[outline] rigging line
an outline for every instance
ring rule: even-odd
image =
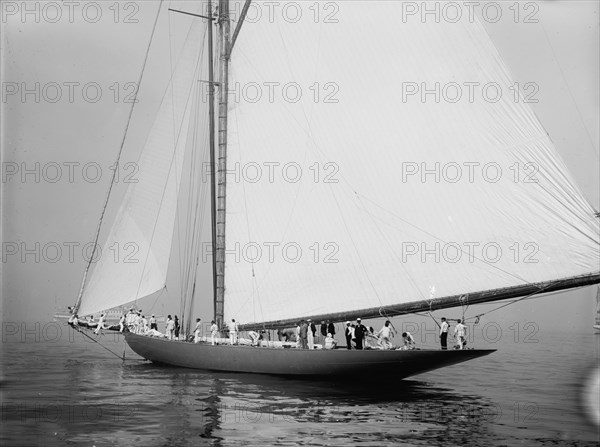
[[[543,30],[544,34],[552,53],[553,58],[561,74],[562,78],[571,98],[572,102],[575,107],[577,111],[580,122],[586,132],[591,149],[597,149],[594,144],[593,140],[588,128],[585,123],[580,109],[575,99],[572,91],[567,80],[563,70],[557,59],[556,54],[545,27],[541,22],[542,31]],[[594,155],[597,160],[600,159],[600,152],[593,150],[592,151]]]
[[[185,272],[181,285],[182,293],[180,307],[185,310],[185,303],[188,295],[190,279],[190,264],[194,254],[195,235],[194,231],[198,217],[198,185],[197,181],[198,175],[198,164],[204,161],[198,155],[198,151],[194,149],[198,147],[198,125],[200,113],[198,110],[194,110],[194,116],[192,140],[192,158],[190,164],[190,180],[188,184],[188,203],[187,210],[194,210],[194,213],[188,212],[186,218],[185,252],[181,267]],[[194,76],[195,84],[194,94],[196,98],[196,103],[199,103],[200,80],[202,71],[200,62],[198,76]],[[203,59],[201,54],[199,61]],[[202,45],[204,47],[204,40]]]
[[[182,246],[180,227],[180,216],[179,207],[176,207],[175,220],[175,224],[177,232],[178,243],[179,265],[178,274],[179,272],[179,281],[181,284],[182,276],[182,255],[181,244]],[[173,16],[169,15],[168,25],[169,39],[170,44],[169,49],[170,77],[172,79],[174,74],[173,59],[173,48],[174,44],[172,36],[172,17]],[[175,118],[175,113],[174,100],[173,103],[173,109],[172,113],[173,117],[173,135],[175,140],[176,125]],[[173,83],[170,83],[171,89],[171,95],[174,96],[173,87]],[[169,10],[172,5],[172,1],[169,1]],[[179,181],[176,176],[176,183],[180,182]]]
[[[539,291],[533,292],[525,296],[511,301],[507,303],[497,307],[493,309],[477,315],[474,317],[467,318],[470,319],[477,318],[497,310],[508,306],[515,303],[528,299],[541,298],[540,293],[543,293],[543,290],[552,286],[554,284],[548,284],[547,286],[540,289]],[[553,295],[559,293],[564,293],[564,291],[559,291],[548,294]]]
[[[441,326],[433,316],[431,311],[429,311],[428,314],[433,320],[440,329],[441,327]]]
[[[369,276],[365,265],[359,252],[354,239],[343,216],[342,210],[331,184],[329,184],[329,188],[339,213],[342,219],[344,226],[356,253],[364,273],[380,304],[382,304],[381,300],[378,294],[373,282]]]
[[[390,242],[375,220],[373,215],[367,209],[364,204],[360,195],[354,191],[354,192],[364,211],[369,217],[380,234],[387,244],[390,251],[397,261],[399,261],[398,257],[396,253],[392,248],[392,246]],[[413,286],[421,296],[424,301],[426,299],[419,287],[414,280],[402,262],[399,262],[400,265],[409,279]],[[431,300],[430,302],[430,308],[431,306]]]
[[[191,175],[191,186],[194,200],[189,206],[190,211],[194,205],[192,216],[188,221],[187,234],[191,234],[191,238],[188,237],[190,249],[187,254],[186,259],[186,282],[183,286],[184,293],[182,297],[184,300],[183,309],[188,308],[188,317],[185,323],[188,327],[191,323],[191,314],[193,306],[193,300],[195,293],[195,287],[198,270],[199,258],[202,246],[201,236],[204,225],[207,191],[206,182],[198,181],[197,170],[199,161],[203,165],[205,164],[208,152],[206,150],[202,152],[204,158],[198,157],[198,161],[194,160],[193,169]],[[206,122],[203,115],[196,119],[196,124],[194,128],[193,147],[210,148],[208,142],[208,132],[202,132],[203,139],[199,142],[197,122]],[[195,149],[194,154],[199,153]],[[196,192],[200,190],[199,196]],[[199,95],[199,88],[196,93]],[[199,182],[200,188],[197,187]]]
[[[177,143],[172,154],[169,169],[166,180],[163,187],[157,216],[160,214],[164,201],[165,194],[168,188],[169,183],[170,173],[173,169],[177,170],[177,167],[174,168],[174,161],[176,157],[177,150],[183,127],[183,123],[185,120],[185,115],[188,107],[191,107],[190,100],[190,95],[187,100],[182,120],[177,137]],[[152,228],[152,232],[148,246],[149,247],[144,262],[144,267],[142,271],[136,292],[136,297],[137,297],[144,277],[145,267],[151,252],[150,247],[154,239],[158,223],[158,219],[156,219]],[[178,190],[180,185],[175,185]],[[198,68],[196,65],[196,72]]]
[[[365,275],[373,290],[380,304],[382,304],[381,300],[373,283],[367,272],[366,268],[360,256],[355,242],[350,232],[345,220],[338,200],[330,183],[329,187],[330,191],[338,209],[339,214],[342,219],[348,235],[349,236],[360,261],[361,266]],[[313,144],[318,153],[324,154],[323,152],[319,147],[313,137],[309,118],[303,106],[301,108],[307,128],[306,128],[290,113],[293,120],[297,122],[298,126],[302,129]],[[288,69],[293,78],[293,72],[285,40],[281,31],[281,29],[278,25],[279,38],[284,49],[285,59]]]
[[[78,327],[72,326],[75,330],[92,341],[96,343],[100,346],[114,355],[118,358],[122,360],[124,360],[124,356],[122,356],[116,353],[100,343],[98,340],[90,336]]]
[[[182,251],[180,246],[180,255],[183,253],[180,263],[180,269],[183,273],[180,277],[179,285],[182,296],[187,294],[187,287],[189,283],[189,276],[188,269],[184,266],[188,265],[192,257],[192,246],[186,242],[190,240],[190,235],[195,215],[187,211],[185,217],[185,232],[184,239],[185,247]],[[198,163],[197,158],[197,151],[191,149],[190,170],[187,193],[187,210],[192,210],[193,205],[197,202],[196,198],[197,196],[196,192],[197,186],[195,182],[197,176],[196,172]],[[192,137],[192,148],[196,147],[197,133],[195,125]],[[198,63],[196,68],[196,72],[202,73],[201,67],[202,53],[198,59]],[[206,38],[207,28],[204,32],[201,48],[204,48],[204,41]],[[194,75],[195,85],[197,88],[199,76]],[[197,123],[197,111],[194,109],[194,119]],[[192,92],[195,90],[192,87]]]
[[[178,267],[179,279],[181,283],[182,275],[182,259],[180,223],[180,216],[179,207],[176,206],[175,219],[175,224],[177,233],[178,241],[179,269]],[[170,78],[173,79],[175,70],[174,71],[173,60],[174,45],[172,31],[172,16],[169,15],[168,25],[169,39],[169,54],[170,74]],[[173,82],[170,82],[171,95],[173,99],[172,104],[173,144],[176,147],[177,140],[176,133],[177,126],[175,116],[175,98]],[[177,177],[177,170],[175,170],[176,183],[179,184],[179,180]],[[166,287],[166,283],[164,287],[158,296],[161,296]],[[172,4],[171,0],[169,3],[169,9]],[[156,299],[153,306],[156,304]],[[192,28],[190,25],[190,32]]]
[[[160,1],[157,12],[144,58],[141,71],[138,80],[137,86],[129,113],[128,118],[117,156],[115,167],[118,166],[122,153],[126,139],[134,108],[136,103],[140,85],[145,69],[153,39],[162,7],[163,0]],[[105,213],[115,180],[117,169],[113,170],[111,181],[105,199],[99,222],[97,228],[92,252],[84,273],[78,297],[73,309],[73,314],[77,313],[80,306],[86,281],[87,275],[91,266],[97,247],[103,220]]]
[[[203,166],[206,162],[207,155],[206,151],[202,152],[203,158],[197,156],[198,151],[194,150],[194,155],[193,168],[190,177],[190,187],[188,205],[188,210],[193,211],[189,213],[186,230],[186,245],[188,248],[184,262],[185,268],[185,279],[182,285],[182,297],[184,300],[184,309],[188,296],[190,299],[187,304],[191,313],[193,297],[190,291],[197,275],[197,267],[201,245],[200,235],[202,234],[205,213],[206,197],[207,192],[206,183],[198,180],[198,165]],[[207,142],[207,132],[203,133],[204,138],[198,144],[198,136],[197,121],[206,121],[202,119],[196,119],[196,123],[193,138],[193,147],[196,148],[199,146],[205,148],[209,146]],[[188,314],[189,323],[191,324],[191,314]]]
[[[248,213],[247,196],[245,187],[245,183],[242,179],[242,195],[244,200],[245,216],[248,235],[248,240],[252,242]],[[254,295],[256,284],[256,280],[254,266],[254,262],[251,262],[252,283],[253,291],[252,295],[240,304],[238,310],[241,309],[252,299],[252,306],[253,312],[255,312],[254,305]],[[242,164],[240,156],[243,152],[241,148],[242,143],[238,137],[238,145],[241,147],[237,154],[238,156],[238,163]],[[229,121],[231,127],[231,121],[234,121],[236,128],[236,133],[239,137],[239,132],[238,119]],[[228,151],[228,155],[227,162],[231,162],[233,155],[232,151]],[[234,110],[230,111],[230,118],[232,113],[236,115],[237,119],[237,112],[235,108]],[[270,270],[270,266],[263,276],[263,280]],[[261,309],[261,316],[262,314],[262,307]],[[231,192],[231,186],[229,190]]]
[[[168,292],[166,284],[161,290],[159,294],[158,293],[153,303],[150,308],[150,316],[153,312],[153,310],[158,300],[163,294],[166,290]]]
[[[183,273],[180,278],[180,312],[182,315],[182,324],[186,325],[185,317],[186,307],[186,302],[189,290],[190,276],[189,270],[186,266],[190,265],[191,260],[193,253],[193,245],[186,242],[190,240],[191,227],[195,224],[197,217],[197,210],[196,213],[187,213],[186,218],[185,250],[179,250],[184,252],[181,260],[180,269]],[[197,158],[197,151],[193,149],[198,146],[198,132],[197,125],[199,113],[197,110],[193,110],[193,129],[191,145],[192,147],[190,165],[190,173],[188,185],[188,205],[187,209],[191,211],[193,203],[197,206],[196,182],[195,184],[198,163]],[[199,78],[201,77],[202,69],[201,61],[203,52],[201,54],[196,65],[193,83],[189,98],[196,98],[196,100],[192,100],[192,105],[198,103],[199,91]],[[206,31],[205,29],[201,46],[203,49],[206,36]]]
[[[198,269],[200,257],[202,250],[202,241],[201,236],[204,225],[206,206],[207,186],[203,183],[201,190],[200,199],[196,204],[195,214],[198,216],[197,222],[199,223],[195,226],[194,237],[195,241],[194,243],[193,258],[194,262],[190,262],[189,266],[193,280],[192,285],[192,292],[189,296],[188,311],[188,321],[186,322],[187,326],[191,326],[192,313],[196,291],[196,287],[198,275]],[[207,148],[210,146],[207,140],[209,135],[205,132],[202,147]],[[207,152],[205,150],[203,162],[206,162]]]
[[[411,227],[429,236],[438,241],[448,244],[449,243],[442,239],[423,229],[411,223],[399,216],[395,213],[383,207],[365,196],[363,196],[366,200],[382,210],[390,214]],[[468,254],[471,258],[475,259],[512,277],[528,284],[533,285],[531,282],[517,275],[507,271],[491,263],[477,257],[478,256],[473,255],[468,252],[461,249],[460,251],[465,254]]]
[[[253,316],[255,322],[256,320],[256,304],[258,292],[258,286],[255,271],[255,262],[253,259],[251,262],[252,286],[252,302]],[[252,242],[252,235],[250,226],[249,217],[247,195],[246,186],[246,182],[242,180],[242,191],[244,202],[245,213],[245,217],[248,235],[248,239]],[[260,301],[258,296],[258,302],[260,307],[259,311],[262,319],[264,315]],[[236,131],[239,133],[238,121],[236,119]]]

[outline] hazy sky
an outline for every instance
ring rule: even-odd
[[[3,245],[2,300],[5,321],[45,319],[54,313],[55,307],[74,304],[85,266],[82,246],[93,240],[100,212],[130,107],[125,101],[137,79],[158,3],[148,2],[103,3],[100,17],[96,6],[83,2],[72,10],[72,19],[64,6],[59,20],[55,10],[38,5],[41,13],[22,15],[22,2],[2,2],[2,237]],[[539,1],[534,8],[519,10],[519,21],[515,23],[513,11],[504,3],[503,17],[495,23],[483,23],[518,83],[535,83],[537,102],[532,107],[549,134],[585,196],[596,209],[600,209],[599,107],[599,34],[598,1]],[[506,322],[534,320],[548,327],[559,325],[568,328],[592,325],[595,290],[588,288],[512,306],[493,315]],[[158,26],[156,40],[161,43],[149,59],[147,69],[158,83],[168,75],[169,30],[176,41],[170,45],[177,49],[182,37],[174,24],[165,19]],[[145,112],[136,117],[134,138],[141,139],[158,104],[159,92],[149,88],[141,92]],[[201,310],[205,319],[211,316],[212,303]],[[172,309],[160,307],[157,312],[172,313]],[[124,161],[135,160],[137,154],[129,154]],[[19,252],[12,255],[5,252],[16,247]],[[35,12],[36,2],[29,2],[28,7]],[[120,176],[132,173],[121,167]],[[173,303],[179,303],[179,297],[172,296]],[[121,182],[115,193],[123,192]],[[24,168],[32,172],[23,176]],[[63,252],[57,255],[56,246]]]

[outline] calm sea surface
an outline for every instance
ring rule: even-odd
[[[29,326],[30,333],[16,332],[16,327],[3,327],[1,446],[64,445],[182,446],[219,445],[267,446],[272,445],[460,445],[587,446],[598,445],[598,428],[586,414],[584,402],[586,377],[597,373],[600,336],[591,332],[583,334],[537,334],[527,340],[522,337],[503,343],[474,342],[477,347],[494,347],[499,351],[484,358],[405,380],[381,381],[376,367],[369,375],[350,383],[320,382],[254,375],[213,373],[152,365],[135,355],[116,334],[101,336],[102,344],[122,357],[125,349],[125,361],[63,326],[59,335],[56,326]]]

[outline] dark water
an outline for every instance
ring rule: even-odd
[[[479,343],[478,347],[496,347],[499,351],[487,357],[406,380],[381,381],[376,367],[369,376],[347,383],[308,381],[256,375],[221,374],[155,366],[140,359],[127,348],[125,361],[64,328],[57,336],[54,328],[40,326],[37,331],[15,333],[15,327],[3,331],[1,446],[86,445],[160,446],[227,445],[256,446],[279,445],[460,445],[589,446],[598,444],[598,427],[586,416],[581,404],[582,385],[597,363],[600,334],[537,334],[534,343],[505,343],[501,346]],[[121,357],[124,350],[124,342],[113,334],[102,336],[102,343]]]

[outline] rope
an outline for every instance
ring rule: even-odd
[[[125,349],[122,356],[116,353],[100,343],[98,340],[90,336],[79,328],[80,327],[72,326],[75,330],[84,336],[96,343],[100,346],[114,355],[118,358],[123,360],[124,362],[125,358]]]

